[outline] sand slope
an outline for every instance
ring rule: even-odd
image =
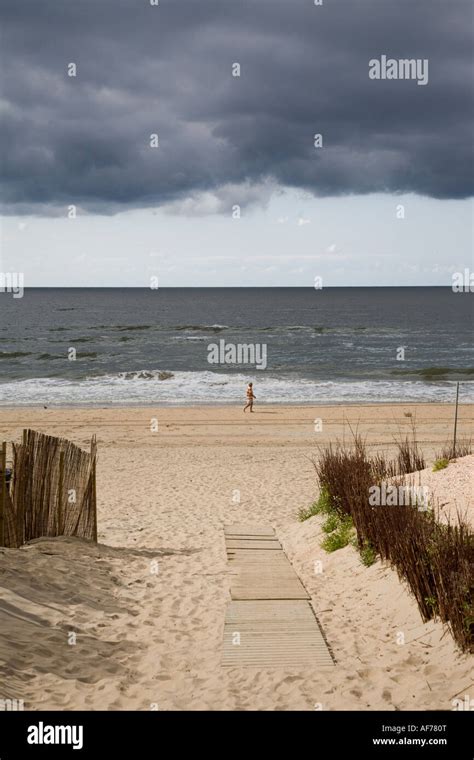
[[[98,432],[99,547],[77,539],[42,539],[18,550],[0,550],[1,625],[0,652],[0,696],[24,698],[26,709],[266,709],[451,709],[454,696],[472,693],[474,686],[473,658],[460,654],[440,623],[422,623],[415,603],[392,570],[378,563],[366,569],[352,546],[329,555],[320,549],[321,529],[318,516],[300,524],[295,513],[315,500],[316,488],[311,456],[316,452],[312,424],[316,410],[301,411],[310,429],[281,413],[266,430],[263,415],[242,424],[238,410],[225,410],[225,424],[215,424],[216,410],[176,410],[166,410],[167,434],[153,439],[148,429],[152,410],[3,411],[3,429],[16,438],[27,417],[35,428],[55,434],[63,433],[79,444],[93,432]],[[222,523],[235,521],[271,523],[309,592],[338,665],[330,670],[222,669],[220,661],[224,614],[229,595]],[[449,476],[448,495],[464,499],[474,461],[472,456],[433,475],[440,485]],[[388,408],[371,408],[365,425],[369,435],[379,436]],[[387,445],[394,430],[383,424]],[[67,642],[71,632],[78,636],[75,646]],[[323,573],[314,573],[317,561],[321,561]],[[444,442],[445,429],[440,427],[439,440]]]

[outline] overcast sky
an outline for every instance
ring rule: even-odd
[[[320,275],[324,285],[451,284],[451,272],[472,266],[473,116],[473,7],[470,0],[328,0],[318,7],[313,0],[162,0],[155,7],[147,0],[2,0],[2,200],[4,208],[1,271],[23,271],[26,285],[147,285],[154,274],[162,286],[217,285],[310,285]],[[412,79],[369,79],[369,60],[382,57],[427,60],[429,78],[425,86]],[[322,134],[322,147],[314,147],[314,134]],[[158,148],[149,144],[153,134],[158,134]],[[67,218],[73,205],[78,217]]]

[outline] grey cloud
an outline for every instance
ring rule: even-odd
[[[315,7],[310,0],[199,0],[162,0],[157,8],[142,0],[74,0],[3,0],[2,197],[6,213],[55,213],[72,202],[90,212],[113,213],[127,208],[158,206],[205,213],[209,205],[192,199],[220,198],[211,208],[223,212],[225,204],[254,202],[272,186],[296,187],[320,196],[375,192],[413,192],[439,198],[463,198],[472,194],[472,73],[471,6],[469,0],[398,0],[348,0]],[[395,58],[429,58],[429,85],[420,88],[414,81],[371,81],[368,76],[368,60],[383,53]],[[66,77],[66,65],[72,61],[78,65],[78,78]],[[155,150],[149,148],[149,135],[158,132],[161,146]],[[323,133],[324,148],[314,150],[313,134]],[[241,63],[241,78],[231,77],[231,63]]]

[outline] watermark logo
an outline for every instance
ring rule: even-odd
[[[8,698],[0,698],[0,711],[24,711],[24,699]]]
[[[15,272],[0,272],[0,292],[12,293],[14,298],[22,298],[24,294],[24,274]]]
[[[471,699],[467,693],[463,698],[456,698],[451,701],[453,711],[474,711],[474,699]]]
[[[456,272],[452,274],[452,292],[474,292],[474,272],[470,272],[469,268],[465,268],[463,272]]]
[[[227,343],[223,338],[217,343],[209,344],[207,348],[208,354],[207,361],[211,364],[234,364],[255,365],[256,369],[263,370],[267,367],[267,344],[239,344]]]
[[[389,58],[385,55],[381,55],[380,59],[373,59],[369,60],[369,78],[378,80],[393,79],[416,80],[418,85],[427,85],[429,80],[429,59],[395,59]]]
[[[393,485],[382,484],[382,486],[374,485],[369,488],[369,499],[368,501],[370,506],[416,506],[421,511],[426,511],[429,506],[429,490],[427,486]]]
[[[42,721],[37,724],[28,726],[27,743],[33,745],[52,745],[63,744],[72,745],[74,750],[83,748],[83,725],[45,725]]]

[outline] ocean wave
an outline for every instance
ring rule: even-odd
[[[160,327],[155,325],[143,324],[135,325],[131,324],[127,325],[121,325],[119,324],[115,325],[111,324],[107,325],[101,324],[91,326],[87,329],[94,333],[98,331],[114,331],[125,332],[129,331],[133,332],[138,331],[144,331],[154,329],[160,329]],[[63,329],[78,329],[78,325],[72,325],[71,327]]]
[[[152,326],[150,325],[127,325],[123,326],[117,326],[113,328],[116,329],[120,331],[137,331],[148,330],[152,328]],[[101,329],[105,329],[107,328],[103,328]]]
[[[216,332],[228,331],[237,334],[249,334],[266,333],[281,334],[285,335],[291,333],[305,333],[309,335],[320,334],[348,335],[361,334],[373,337],[389,334],[393,336],[402,334],[404,332],[400,328],[372,327],[345,325],[334,326],[330,325],[298,324],[285,324],[283,325],[267,325],[259,326],[237,325],[182,325],[158,326],[154,328],[161,331],[167,331],[171,332],[175,331]]]
[[[239,404],[244,400],[246,384],[253,380],[258,403],[306,404],[339,403],[413,402],[452,402],[455,394],[455,381],[427,382],[423,379],[336,381],[318,381],[300,377],[276,376],[265,372],[229,373],[180,371],[172,372],[154,369],[97,376],[75,381],[62,378],[40,378],[0,383],[0,405],[123,405],[142,405]],[[462,383],[460,398],[461,402],[474,402],[474,381]]]
[[[171,337],[171,341],[176,342],[174,341],[182,342],[186,341],[191,342],[204,342],[204,343],[209,341],[209,336],[203,335],[176,335]]]
[[[31,352],[11,351],[13,352],[4,351],[0,351],[0,360],[3,359],[21,358],[22,357],[31,356],[32,354]]]
[[[38,354],[37,359],[41,361],[67,360],[67,356],[64,354],[52,354],[48,352]],[[97,352],[76,352],[76,359],[88,358],[91,359],[97,358],[98,355]]]
[[[168,330],[187,331],[197,331],[212,332],[216,333],[231,329],[229,326],[225,325],[218,324],[208,325],[197,324],[195,325],[179,325],[172,327],[167,328]],[[242,329],[241,327],[236,329]]]
[[[264,333],[287,335],[294,333],[305,333],[309,336],[320,335],[348,335],[361,334],[365,337],[385,336],[389,334],[393,337],[398,335],[402,335],[404,331],[399,328],[376,326],[332,325],[310,324],[279,324],[254,326],[241,324],[229,325],[223,324],[188,323],[184,324],[141,324],[137,325],[129,324],[93,325],[89,329],[93,334],[98,331],[117,332],[132,332],[149,331],[161,333],[219,333],[227,331],[239,335],[250,335]],[[72,325],[68,327],[60,327],[50,328],[49,332],[64,331],[78,329],[78,325]]]
[[[412,375],[417,375],[427,380],[434,379],[440,379],[448,375],[455,376],[460,379],[468,378],[474,374],[474,368],[460,368],[436,366],[432,366],[428,367],[412,369],[408,368],[393,369],[391,374],[396,375],[403,375],[407,376]]]
[[[159,381],[163,381],[172,378],[174,375],[174,373],[167,371],[153,371],[142,370],[138,371],[124,372],[118,374],[118,378],[125,380],[149,380],[158,379]]]

